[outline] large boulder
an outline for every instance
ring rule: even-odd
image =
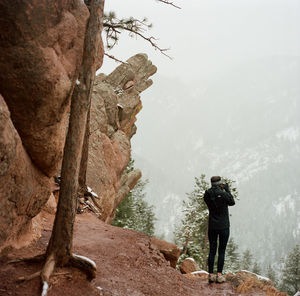
[[[136,122],[136,114],[141,110],[142,106],[140,98],[140,93],[151,85],[153,81],[148,78],[155,73],[157,69],[148,59],[147,55],[143,54],[137,54],[131,58],[125,63],[116,68],[110,75],[106,76],[102,74],[97,77],[94,86],[92,97],[89,148],[89,155],[87,173],[87,184],[99,195],[100,199],[99,203],[101,207],[101,219],[109,223],[113,220],[117,206],[128,194],[130,190],[134,187],[141,176],[141,172],[137,169],[127,173],[126,167],[130,159],[131,153],[131,147],[130,140],[136,131],[135,120]]]
[[[83,47],[86,25],[89,14],[87,7],[82,0],[61,0],[46,1],[24,0],[15,1],[3,0],[0,4],[0,25],[1,29],[0,46],[0,92],[2,96],[0,102],[0,250],[9,245],[14,245],[21,236],[27,234],[25,241],[30,241],[29,231],[33,223],[32,218],[39,213],[49,198],[51,191],[51,178],[59,169],[61,162],[68,118],[70,97],[78,75],[78,71],[82,60]]]
[[[243,294],[248,294],[252,293],[252,295],[255,295],[255,291],[264,291],[266,295],[273,296],[287,296],[287,293],[278,291],[274,286],[271,280],[267,278],[245,270],[243,270],[236,273],[237,274],[230,273],[226,275],[226,280],[232,283],[236,288],[238,293]]]
[[[170,266],[174,268],[176,268],[177,262],[181,252],[180,248],[176,245],[172,243],[170,243],[166,241],[155,238],[151,238],[151,244],[157,247],[159,250],[164,256],[166,260],[170,262]]]
[[[2,0],[0,4],[0,25],[1,29],[0,48],[0,92],[3,96],[11,113],[12,121],[22,140],[24,146],[33,162],[44,174],[51,176],[58,170],[62,157],[70,95],[78,74],[78,68],[81,62],[86,22],[89,15],[86,5],[80,0],[58,0],[48,1],[22,0],[18,1]]]
[[[31,219],[38,214],[50,195],[50,179],[44,175],[36,168],[22,145],[21,139],[18,134],[11,120],[9,111],[6,104],[0,95],[0,250],[9,245],[17,244],[21,236],[29,232],[31,225]]]
[[[179,267],[181,273],[186,274],[192,273],[200,270],[197,264],[193,258],[186,258],[186,259],[182,261]]]

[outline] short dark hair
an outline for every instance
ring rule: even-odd
[[[221,181],[221,177],[219,176],[212,176],[211,179],[211,183],[213,183]]]

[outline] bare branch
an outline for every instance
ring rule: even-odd
[[[103,27],[105,35],[107,49],[110,50],[118,43],[119,37],[124,31],[128,32],[130,37],[139,37],[149,42],[154,49],[159,51],[168,58],[172,59],[166,52],[170,48],[160,48],[156,42],[158,40],[152,36],[149,37],[145,35],[148,30],[152,28],[152,24],[148,22],[147,18],[143,18],[142,20],[131,17],[127,18],[123,18],[119,19],[113,11],[111,11],[104,15]],[[174,7],[180,9],[180,7],[176,5],[170,0],[155,0]],[[120,62],[119,60],[107,54],[106,55],[116,61]],[[86,0],[84,1],[90,1]]]
[[[131,26],[125,26],[118,24],[112,24],[104,23],[103,27],[108,28],[108,29],[107,33],[110,29],[110,32],[118,32],[117,28],[118,29],[128,31],[130,34],[138,36],[143,39],[149,42],[155,49],[159,51],[164,55],[169,58],[172,59],[170,56],[165,53],[165,52],[169,50],[169,48],[162,48],[158,46],[155,42],[157,39],[156,40],[153,36],[149,37],[144,36],[140,31],[130,27]],[[138,21],[142,24],[144,24],[144,22],[140,21]]]
[[[178,6],[174,4],[174,3],[167,0],[158,0],[156,1],[161,2],[172,6],[176,8],[180,9],[182,8]]]
[[[126,64],[126,62],[122,62],[124,61],[118,59],[112,55],[108,54],[109,53],[104,53],[104,55],[105,55],[111,59],[119,63]]]

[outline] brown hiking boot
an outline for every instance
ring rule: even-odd
[[[216,282],[216,275],[214,274],[209,274],[208,277],[208,281],[209,283],[213,283]]]
[[[217,275],[216,280],[217,283],[224,283],[226,280],[224,276],[222,275]]]

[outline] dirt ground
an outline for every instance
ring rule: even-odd
[[[218,284],[208,284],[206,279],[191,279],[184,276],[178,271],[172,268],[157,249],[151,245],[149,237],[139,233],[105,224],[91,214],[77,215],[73,247],[74,253],[88,257],[97,263],[97,277],[92,282],[88,282],[85,277],[79,270],[67,268],[57,269],[51,279],[48,296],[65,296],[69,295],[76,296],[100,296],[149,296],[190,296],[209,295],[220,296],[239,295],[230,283]],[[11,251],[7,254],[0,257],[0,295],[30,296],[41,295],[41,285],[39,277],[25,282],[17,282],[18,277],[29,275],[41,269],[41,264],[34,263],[8,263],[8,261],[18,258],[30,257],[44,252],[51,234],[53,216],[48,214],[43,217],[43,233],[40,239],[28,247]],[[264,295],[259,293],[246,295]]]

